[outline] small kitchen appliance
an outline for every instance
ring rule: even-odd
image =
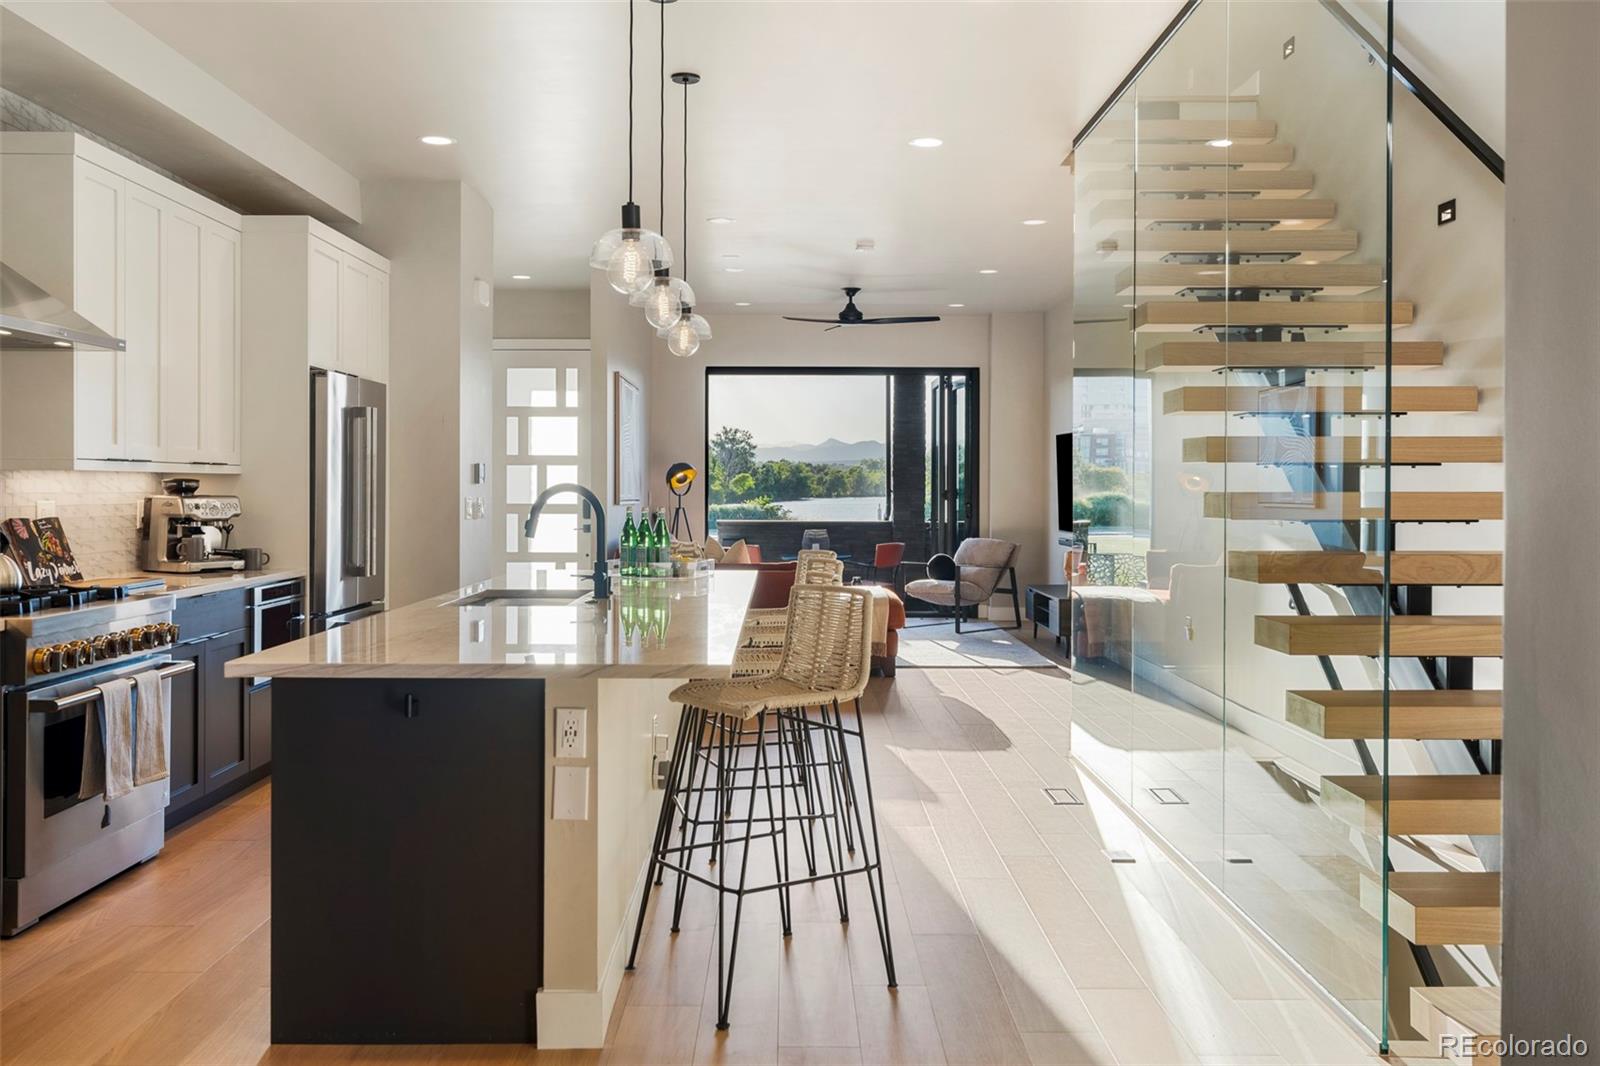
[[[225,552],[233,521],[243,512],[237,496],[164,495],[145,497],[143,516],[141,555],[143,569],[153,571],[187,573],[244,569],[244,560]]]

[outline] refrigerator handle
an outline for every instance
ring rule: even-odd
[[[345,413],[345,491],[343,509],[345,571],[348,576],[369,577],[374,576],[376,524],[374,520],[376,508],[377,419],[375,408],[368,406],[348,408]]]

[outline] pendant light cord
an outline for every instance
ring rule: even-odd
[[[689,131],[688,108],[688,95],[689,83],[686,79],[683,83],[683,171],[682,194],[683,204],[682,227],[682,264],[681,275],[686,283],[688,282],[687,226],[687,216],[688,150],[688,135]]]
[[[663,233],[666,233],[665,218],[665,95],[666,74],[665,51],[665,19],[666,3],[660,1],[660,18],[659,51],[660,59],[659,118],[658,142],[659,148],[659,220]]]
[[[628,0],[629,29],[628,34],[628,202],[632,203],[634,199],[634,8],[635,0]]]

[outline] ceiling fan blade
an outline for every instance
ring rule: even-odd
[[[838,325],[839,322],[837,318],[824,319],[789,316],[781,316],[786,320],[799,322]]]
[[[833,325],[826,328],[823,332],[829,332],[841,328],[846,324],[842,323],[838,323]]]
[[[939,316],[903,316],[899,317],[879,317],[864,319],[859,323],[863,325],[878,324],[903,324],[937,322],[941,320]]]

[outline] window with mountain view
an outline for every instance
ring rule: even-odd
[[[759,518],[830,521],[877,520],[888,517],[888,379],[884,374],[774,373],[717,370],[707,376],[707,453],[708,529],[713,535],[720,519]]]

